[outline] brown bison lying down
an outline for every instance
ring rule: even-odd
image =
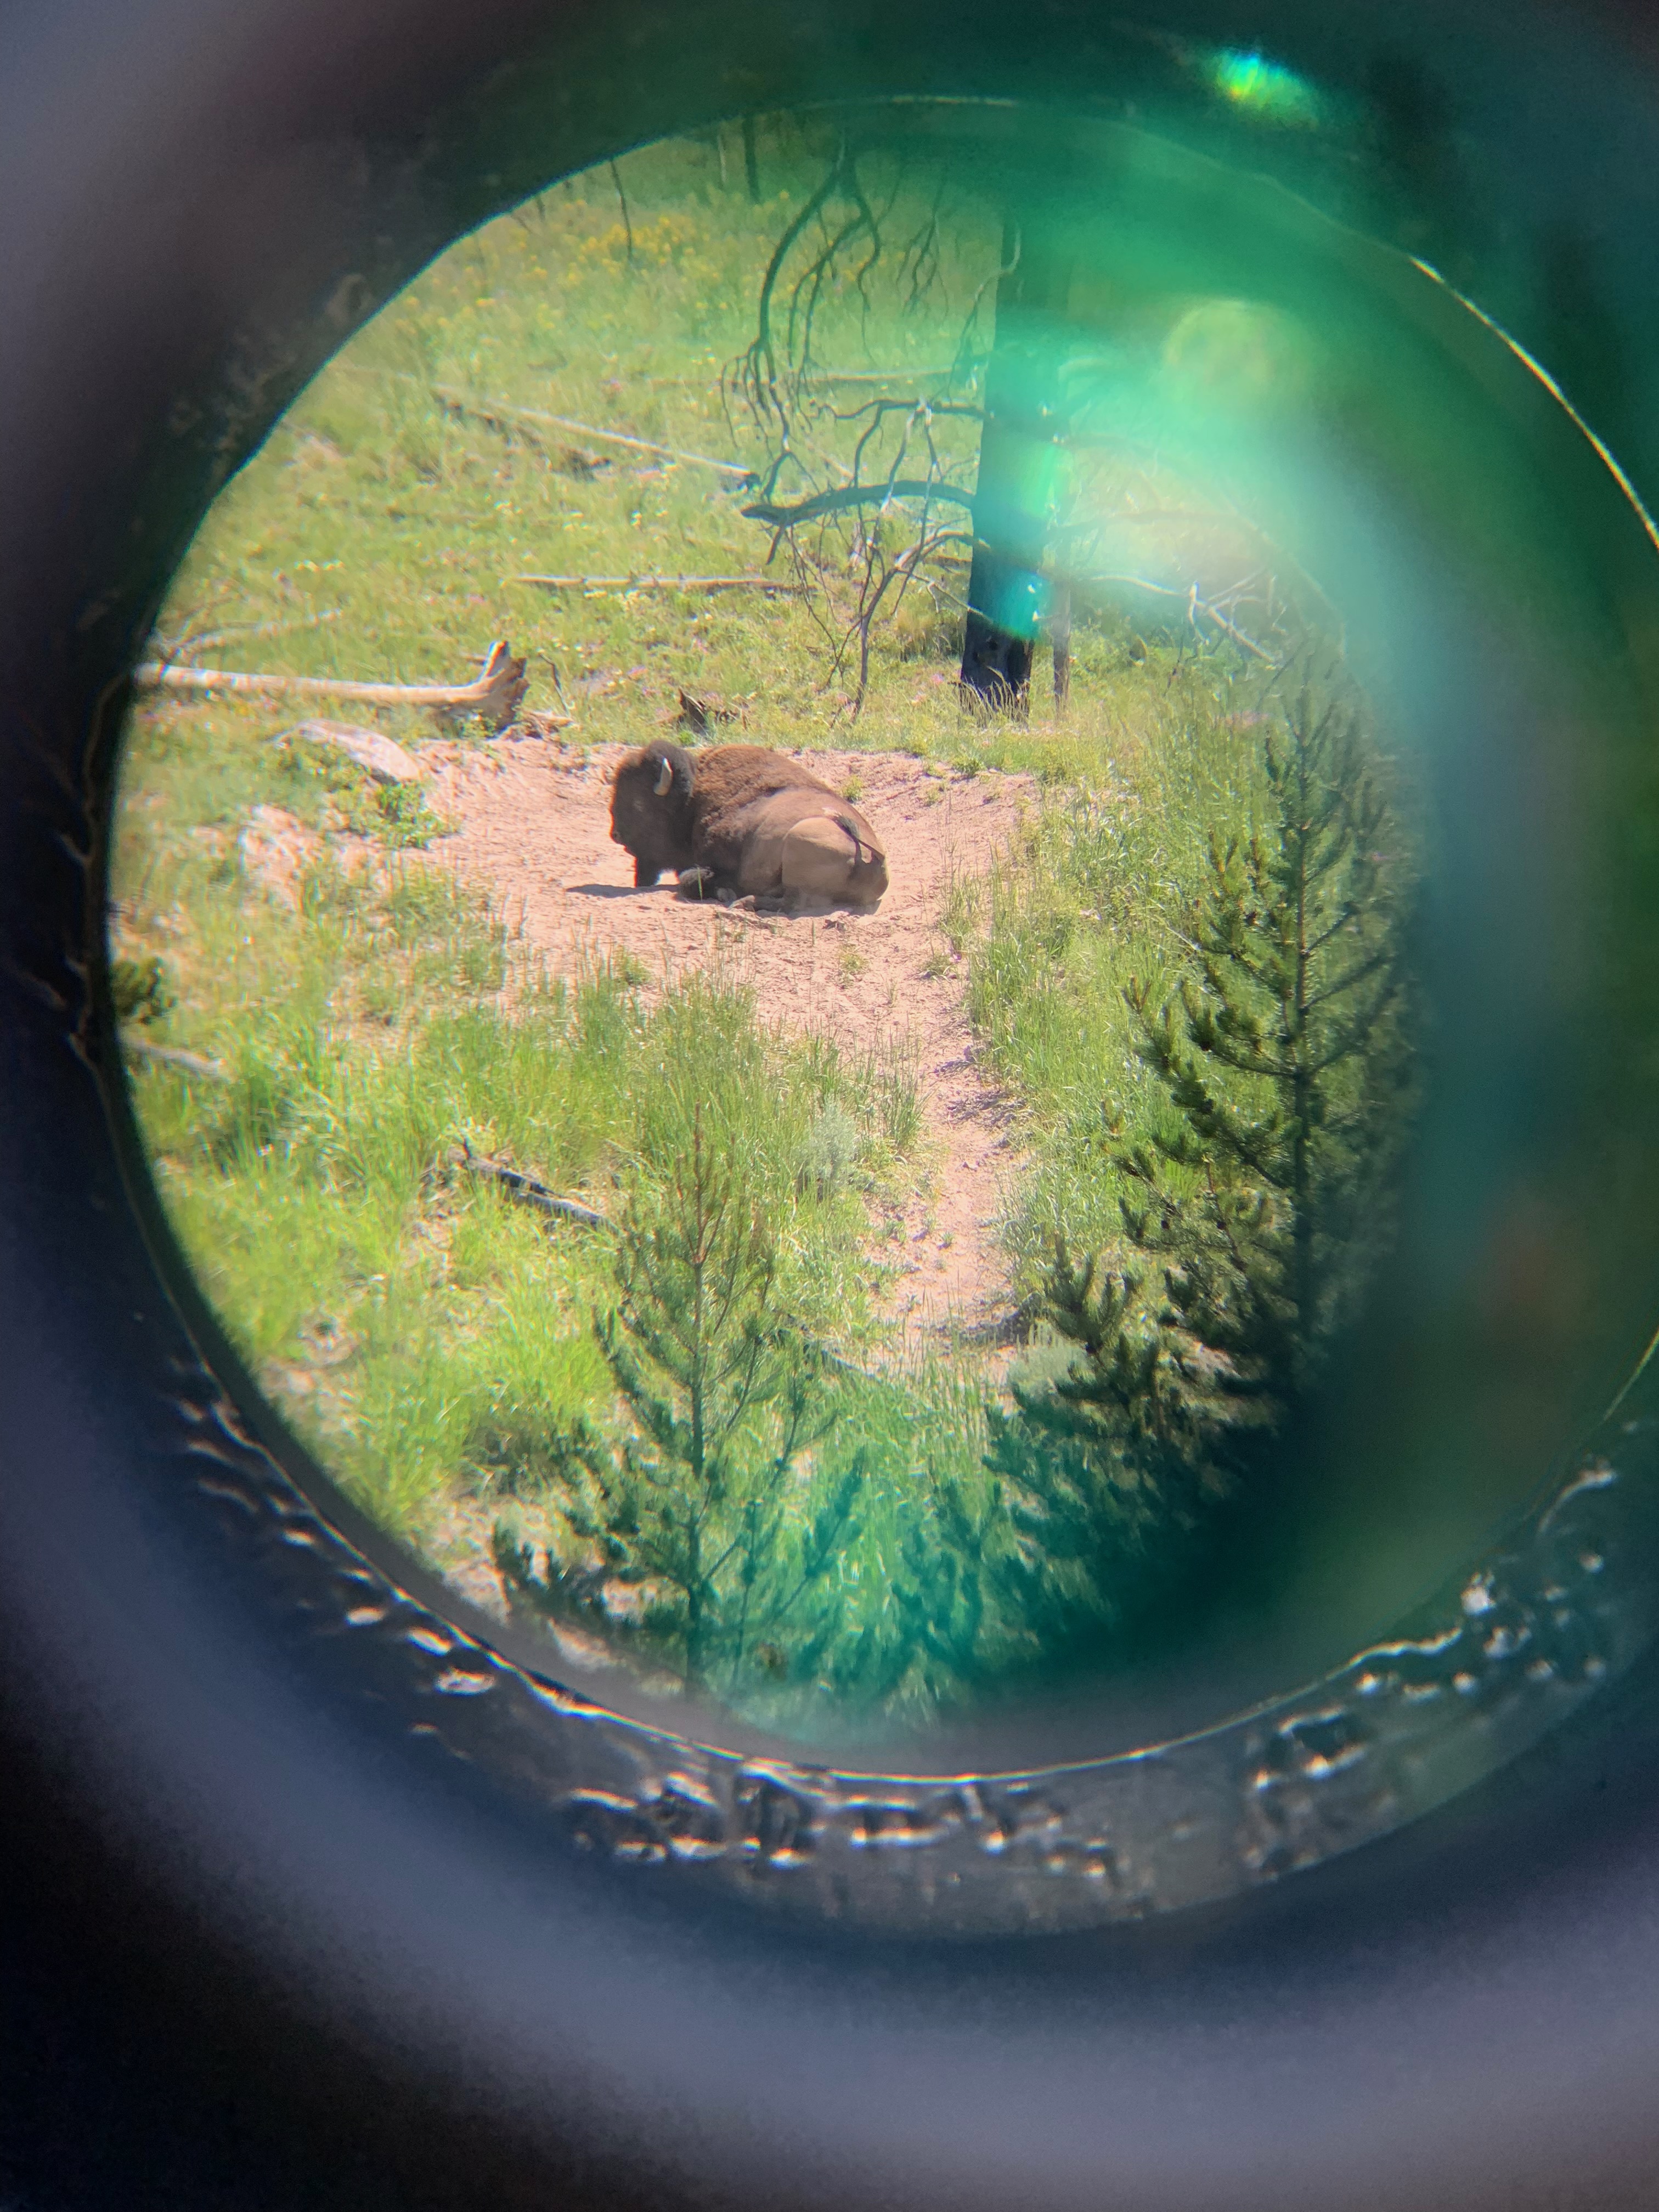
[[[617,769],[611,805],[611,839],[634,855],[635,886],[650,887],[665,869],[677,872],[681,896],[731,900],[745,896],[799,911],[823,912],[836,905],[872,909],[889,884],[884,853],[868,820],[799,763],[764,746],[716,746],[691,754],[674,743],[661,740],[626,755]]]

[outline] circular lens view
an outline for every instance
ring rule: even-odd
[[[1653,1273],[1641,1231],[1652,1186],[1646,667],[1659,573],[1640,511],[1543,375],[1432,272],[1240,166],[1124,126],[920,106],[752,119],[649,149],[557,185],[453,247],[347,343],[219,499],[174,584],[130,715],[113,871],[110,974],[137,1115],[162,1205],[222,1325],[289,1427],[370,1519],[428,1562],[517,1655],[623,1709],[814,1747],[990,1744],[1003,1764],[1200,1728],[1333,1668],[1404,1620],[1430,1652],[1451,1577],[1451,1634],[1511,1637],[1516,1684],[1606,1672],[1488,1620],[1473,1562],[1534,1501],[1638,1451]],[[1314,90],[1249,57],[1218,58],[1212,92],[1233,132],[1332,130]]]

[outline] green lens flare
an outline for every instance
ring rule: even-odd
[[[1267,122],[1303,128],[1316,127],[1323,118],[1323,103],[1310,82],[1257,52],[1224,48],[1210,59],[1206,73],[1215,89],[1231,103]]]

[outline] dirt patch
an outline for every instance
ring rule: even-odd
[[[305,872],[325,852],[345,875],[374,867],[378,850],[368,840],[343,834],[327,839],[303,825],[290,811],[266,804],[254,809],[237,842],[245,873],[261,884],[278,902],[295,909],[300,904],[300,884]]]
[[[952,882],[985,871],[1036,795],[1031,778],[992,772],[946,777],[908,756],[824,751],[799,756],[836,790],[857,779],[857,801],[885,841],[892,883],[876,914],[807,919],[735,915],[678,900],[671,884],[635,890],[630,857],[609,841],[609,778],[620,746],[583,752],[548,739],[507,739],[486,750],[437,744],[422,753],[434,811],[462,825],[430,850],[499,900],[508,919],[559,972],[621,951],[664,981],[708,967],[754,988],[763,1019],[799,1031],[823,1031],[847,1054],[903,1055],[914,1068],[936,1172],[878,1252],[901,1271],[888,1308],[907,1331],[993,1324],[1007,1311],[1006,1263],[994,1234],[1007,1178],[1018,1161],[1011,1102],[980,1069],[963,1006],[963,978],[939,929]]]

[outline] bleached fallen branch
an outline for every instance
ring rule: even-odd
[[[357,682],[335,678],[225,672],[146,663],[133,670],[133,682],[137,687],[262,696],[325,696],[378,704],[425,707],[452,713],[477,712],[497,728],[511,722],[527,690],[525,659],[514,657],[506,641],[496,641],[491,647],[480,678],[466,685],[428,685]]]
[[[434,387],[434,397],[450,413],[479,421],[499,430],[539,430],[551,428],[687,465],[708,468],[746,484],[755,482],[755,471],[741,464],[725,461],[590,424],[549,412],[517,407],[502,402],[475,398],[445,386]]]
[[[164,1046],[128,1034],[121,1038],[123,1050],[133,1056],[216,1082],[230,1081],[230,1071],[222,1063],[178,1048]]]
[[[506,583],[531,586],[550,591],[589,592],[682,592],[690,594],[756,589],[769,595],[799,596],[808,588],[799,584],[756,574],[720,576],[671,575],[608,576],[526,574],[504,578]]]

